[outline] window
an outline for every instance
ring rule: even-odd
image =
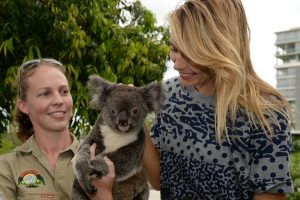
[[[296,83],[295,78],[288,78],[284,79],[278,79],[277,82],[278,87],[286,87],[295,86]]]
[[[277,69],[277,77],[293,76],[295,76],[296,72],[296,68],[292,67],[288,68],[281,68]]]
[[[287,76],[288,72],[288,69],[287,68],[283,68],[281,69],[277,69],[277,77]]]
[[[286,52],[288,53],[295,52],[295,44],[293,43],[288,43],[287,46]]]
[[[279,92],[286,98],[294,98],[296,94],[295,91],[295,89],[279,89]]]

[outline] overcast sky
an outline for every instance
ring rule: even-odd
[[[254,67],[259,76],[272,85],[276,87],[276,71],[274,67],[276,63],[275,53],[276,51],[275,43],[276,37],[275,32],[282,31],[297,27],[300,27],[300,0],[242,0],[247,16],[251,32],[251,56]],[[174,9],[178,3],[182,3],[184,0],[141,0],[142,4],[147,8],[153,12],[159,25],[166,25],[166,21],[165,18],[168,12]],[[170,67],[164,77],[171,77],[178,74]]]

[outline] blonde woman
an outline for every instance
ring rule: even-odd
[[[253,68],[250,57],[249,42],[249,30],[244,10],[240,0],[189,0],[169,14],[170,40],[171,51],[169,56],[174,63],[174,68],[180,75],[165,82],[166,96],[165,106],[161,113],[157,115],[151,134],[155,149],[149,138],[144,155],[144,162],[153,186],[161,191],[162,200],[205,199],[231,200],[238,199],[284,199],[284,194],[292,192],[293,188],[289,167],[291,145],[290,126],[290,115],[288,103],[274,88],[258,77]]]

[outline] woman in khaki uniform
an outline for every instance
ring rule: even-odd
[[[53,59],[38,59],[27,62],[20,67],[17,80],[18,84],[18,97],[16,103],[17,108],[15,120],[18,126],[17,133],[18,138],[25,143],[11,151],[13,152],[0,156],[0,199],[12,200],[16,199],[25,200],[52,200],[71,199],[71,189],[74,177],[71,160],[75,156],[75,151],[78,141],[69,131],[68,126],[72,113],[73,103],[67,79],[65,75],[64,66],[59,62]],[[92,199],[109,199],[111,189],[114,176],[114,171],[104,180],[97,180],[94,185],[98,188],[101,187],[102,194],[97,193]],[[113,164],[108,161],[109,164],[113,170]],[[108,194],[103,193],[108,190]]]

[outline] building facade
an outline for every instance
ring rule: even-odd
[[[292,133],[296,134],[300,134],[300,27],[296,28],[284,31],[276,32],[276,55],[277,61],[275,67],[276,69],[277,89],[286,97],[292,108],[295,125],[295,130],[292,130]]]

